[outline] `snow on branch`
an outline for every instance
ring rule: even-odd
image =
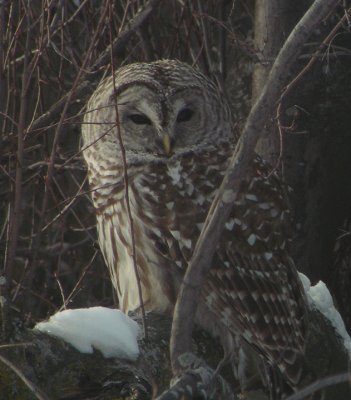
[[[114,357],[135,361],[139,354],[137,339],[139,332],[139,327],[137,323],[119,310],[115,310],[103,307],[90,307],[92,308],[66,310],[57,313],[50,317],[49,321],[37,323],[34,329],[62,339],[82,353],[92,353],[94,348],[98,350],[107,358]]]

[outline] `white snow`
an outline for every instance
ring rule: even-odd
[[[83,353],[93,353],[93,348],[99,350],[106,358],[115,357],[135,360],[139,354],[137,339],[139,332],[139,328],[137,323],[119,310],[117,310],[101,307],[91,307],[93,308],[65,310],[57,313],[50,317],[49,321],[37,323],[34,329],[62,339]]]
[[[308,277],[301,273],[299,273],[300,278],[305,290],[309,302],[311,306],[317,308],[330,322],[342,339],[345,347],[351,358],[351,339],[349,335],[346,330],[345,326],[340,314],[335,307],[330,293],[327,287],[323,281],[319,281],[316,285],[312,286]]]

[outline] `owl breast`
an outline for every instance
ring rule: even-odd
[[[270,170],[260,159],[254,159],[251,166],[250,180],[241,182],[239,195],[234,205],[211,265],[208,278],[202,290],[199,306],[200,314],[198,321],[206,330],[216,334],[219,330],[240,336],[250,344],[260,343],[261,349],[267,359],[279,365],[294,385],[299,379],[300,370],[295,368],[303,352],[304,334],[304,299],[296,272],[286,252],[289,241],[289,231],[283,221],[288,220],[288,212],[279,183],[274,176],[265,179]],[[134,235],[136,260],[142,287],[143,302],[146,310],[161,312],[171,312],[176,300],[178,289],[200,233],[212,201],[225,173],[231,149],[229,144],[148,164],[134,165],[129,176],[128,192]],[[105,182],[105,189],[96,189],[98,220],[98,228],[100,245],[110,271],[113,283],[117,291],[121,309],[126,312],[140,307],[140,301],[134,269],[131,226],[127,210],[123,172],[120,168],[114,175],[110,173],[97,179]],[[213,316],[207,319],[202,315]],[[105,196],[100,192],[106,190]]]
[[[179,158],[173,158],[145,165],[135,166],[129,178],[129,203],[131,212],[137,264],[143,291],[143,301],[146,309],[163,312],[171,310],[175,304],[178,288],[202,227],[215,193],[223,178],[228,161],[229,145],[218,149],[207,150],[195,155],[191,152]],[[110,271],[114,287],[117,291],[121,309],[126,312],[138,308],[140,304],[133,262],[132,241],[130,222],[127,208],[122,170],[120,168],[116,174],[109,174],[110,179],[95,176],[95,179],[104,180],[106,189],[97,189],[93,198],[97,212],[99,243]]]

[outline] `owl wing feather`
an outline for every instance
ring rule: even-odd
[[[270,364],[277,364],[293,386],[299,382],[301,370],[295,366],[300,364],[303,351],[305,330],[303,317],[305,313],[305,303],[304,294],[294,266],[287,254],[291,233],[287,223],[289,213],[283,196],[279,181],[274,174],[269,178],[265,178],[270,172],[269,167],[258,158],[253,160],[250,181],[242,183],[238,199],[233,206],[233,210],[227,222],[201,295],[201,300],[213,314],[219,316],[222,325],[242,337],[261,354]],[[146,223],[150,230],[150,237],[162,258],[162,268],[176,270],[178,274],[177,281],[183,275],[193,251],[211,203],[224,175],[228,157],[228,148],[200,154],[192,154],[171,166],[164,164],[152,166],[153,173],[159,177],[152,183],[145,172],[143,183],[137,188],[147,187],[150,192],[146,202],[142,208],[149,209],[151,214]],[[153,231],[152,226],[157,226],[157,232]]]

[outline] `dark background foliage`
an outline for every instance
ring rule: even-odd
[[[111,1],[16,0],[0,2],[0,264],[2,270],[1,293],[8,301],[3,308],[4,314],[13,318],[18,317],[29,325],[50,315],[62,306],[73,307],[114,304],[113,293],[102,257],[96,244],[95,218],[85,177],[86,173],[79,150],[80,128],[85,103],[101,78],[111,72],[111,61],[117,67],[135,61],[149,61],[161,58],[176,58],[197,66],[220,85],[231,103],[239,132],[260,85],[254,72],[260,67],[268,68],[287,35],[311,2],[286,0],[280,2],[281,18],[277,21],[266,21],[276,27],[277,42],[268,56],[258,44],[257,11],[259,1],[229,0]],[[331,289],[350,331],[351,327],[350,305],[351,269],[350,261],[351,133],[351,57],[350,26],[347,18],[327,48],[284,104],[282,118],[284,128],[280,139],[275,120],[268,129],[271,140],[262,142],[258,151],[275,165],[278,161],[283,177],[291,187],[291,205],[297,230],[293,251],[298,268],[311,277],[314,282],[323,279]],[[301,69],[334,26],[345,14],[346,1],[341,3],[306,44],[300,62]],[[110,58],[109,46],[126,32],[131,33]],[[137,29],[133,25],[150,3],[154,6]],[[272,38],[268,36],[264,41],[267,47]],[[280,155],[280,140],[284,151]]]

